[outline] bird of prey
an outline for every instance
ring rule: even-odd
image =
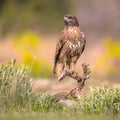
[[[70,70],[73,71],[74,69],[74,67],[81,54],[83,53],[85,46],[86,42],[84,34],[81,30],[79,26],[78,20],[77,19],[75,15],[69,14],[64,16],[64,28],[59,37],[56,47],[55,57],[54,64],[54,69],[53,71],[56,75],[59,81],[60,79],[61,81],[61,74],[63,74],[66,70]]]

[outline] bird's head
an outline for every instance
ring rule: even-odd
[[[75,15],[69,14],[64,16],[64,21],[65,25],[74,26],[79,26],[79,24]]]

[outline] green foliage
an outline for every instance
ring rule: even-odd
[[[90,92],[88,96],[86,97],[84,97],[80,96],[80,106],[82,111],[86,113],[99,114],[101,113],[106,114],[112,114],[119,113],[120,111],[120,90],[116,89],[106,88],[108,87],[102,86],[100,87],[92,87],[90,88]]]
[[[0,113],[4,113],[8,112],[12,113],[13,112],[33,112],[31,111],[42,112],[59,111],[63,109],[62,105],[56,101],[56,99],[50,96],[45,94],[41,94],[37,95],[32,93],[31,88],[32,90],[32,84],[30,76],[30,71],[27,66],[26,68],[24,65],[18,66],[15,65],[15,60],[13,60],[6,64],[0,63]]]
[[[104,42],[105,49],[104,53],[100,56],[96,63],[96,65],[97,69],[103,71],[103,74],[107,74],[107,76],[112,77],[116,77],[114,76],[118,77],[120,73],[120,41],[115,41],[109,38],[107,39],[105,39]]]
[[[30,103],[32,103],[32,111],[39,112],[44,112],[42,113],[51,112],[55,112],[55,111],[59,112],[63,110],[63,105],[58,102],[57,101],[55,98],[50,96],[46,94],[42,94],[38,95],[33,94],[30,99]]]
[[[30,29],[36,28],[42,30],[44,30],[48,32],[53,31],[57,28],[60,27],[61,22],[61,18],[63,18],[63,15],[70,12],[73,8],[74,6],[73,1],[65,0],[58,1],[54,0],[50,1],[51,0],[36,0],[32,1],[26,0],[5,0],[1,2],[0,7],[0,33],[1,35],[5,35],[10,32],[15,30],[16,29],[20,30],[27,29],[32,28]]]
[[[0,112],[4,112],[8,111],[13,108],[15,107],[16,109],[20,107],[24,107],[26,105],[27,101],[28,97],[27,99],[27,93],[31,91],[31,85],[30,70],[29,72],[28,67],[26,67],[23,65],[19,66],[15,66],[15,60],[11,60],[10,62],[5,64],[1,63],[0,64]]]
[[[0,119],[3,120],[118,120],[120,119],[120,115],[114,117],[110,115],[109,116],[103,115],[82,115],[82,116],[77,114],[67,115],[61,113],[51,112],[53,113],[49,113],[45,114],[47,113],[43,114],[45,113],[37,114],[33,113],[27,114],[23,113],[9,114],[0,115]]]
[[[0,63],[0,115],[6,113],[11,113],[15,114],[15,112],[18,116],[23,114],[19,114],[21,113],[28,114],[33,115],[39,115],[36,113],[41,113],[43,114],[38,114],[42,117],[45,113],[49,113],[48,117],[49,119],[49,115],[54,118],[60,118],[61,120],[61,116],[64,120],[66,118],[77,119],[81,117],[82,118],[84,114],[103,114],[103,116],[108,115],[116,115],[116,113],[120,113],[120,90],[118,89],[113,89],[109,87],[102,86],[98,87],[91,87],[88,96],[79,96],[79,98],[76,102],[77,107],[76,105],[70,108],[65,106],[57,101],[55,98],[43,93],[37,94],[32,93],[32,85],[29,68],[24,66],[25,65],[18,65],[20,66],[15,65],[15,60],[11,60],[10,62],[6,63]],[[90,118],[89,117],[89,116],[85,118],[84,119]]]

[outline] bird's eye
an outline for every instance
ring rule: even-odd
[[[69,19],[72,19],[71,15],[70,17],[69,15]]]

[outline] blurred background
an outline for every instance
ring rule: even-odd
[[[67,77],[64,81],[58,83],[55,77],[52,72],[54,63],[55,46],[60,33],[63,29],[64,26],[63,17],[65,14],[72,13],[76,15],[79,21],[81,29],[85,34],[87,43],[86,48],[84,52],[80,58],[76,66],[76,70],[82,74],[81,64],[85,62],[90,64],[91,74],[90,79],[86,83],[86,88],[91,85],[98,85],[102,83],[104,84],[111,85],[115,87],[119,87],[120,81],[120,0],[100,0],[102,1],[94,0],[60,0],[62,1],[54,0],[36,0],[32,1],[28,0],[0,0],[0,61],[2,62],[7,61],[12,58],[16,59],[18,64],[25,64],[26,66],[30,66],[32,76],[34,81],[33,91],[48,91],[53,93],[57,91],[64,90],[69,90],[76,85],[76,81]]]

